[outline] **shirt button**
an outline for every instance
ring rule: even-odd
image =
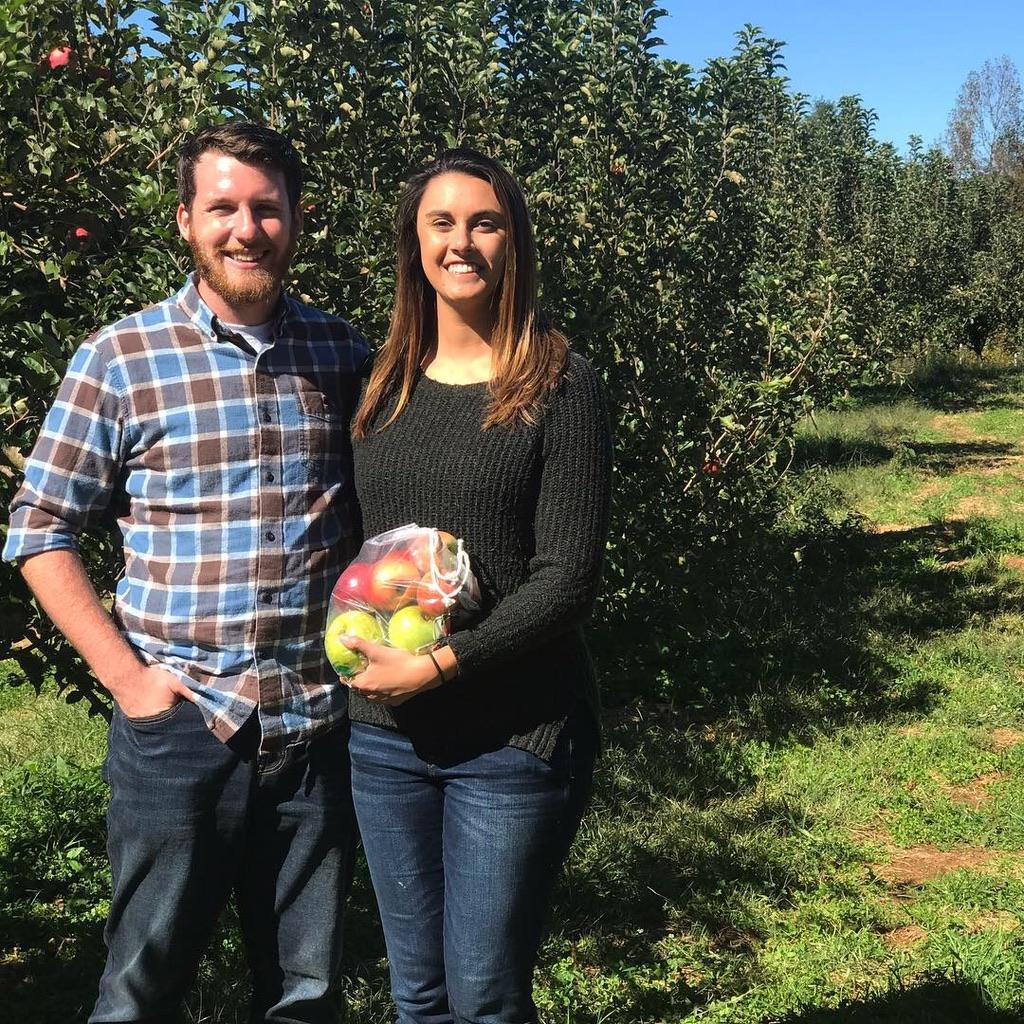
[[[275,478],[273,472],[268,472],[266,475],[266,482],[273,483]]]
[[[266,423],[272,423],[272,418],[271,414],[269,410],[264,410],[263,415],[263,421]]]
[[[266,536],[267,541],[272,541],[276,540],[274,531],[267,531]]]
[[[272,593],[268,592],[262,592],[261,599],[264,604],[268,604],[272,603],[273,599]]]

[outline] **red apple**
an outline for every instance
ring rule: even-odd
[[[65,66],[69,64],[74,56],[74,52],[72,48],[68,46],[63,46],[52,49],[46,59],[51,69],[55,70],[59,67]]]
[[[432,580],[428,573],[416,586],[416,602],[421,612],[425,615],[433,618],[441,615],[450,608],[454,601],[451,597],[458,591],[458,585],[449,583],[443,580],[438,580],[436,585]]]
[[[372,568],[370,564],[357,562],[348,566],[342,574],[335,587],[333,594],[334,600],[356,605],[368,605],[372,603],[369,594]]]
[[[458,540],[449,533],[442,531],[424,531],[409,544],[409,552],[422,575],[430,571],[432,553],[440,571],[444,573],[452,571],[455,567],[455,560],[458,547]]]
[[[68,229],[67,234],[67,238],[68,244],[79,251],[83,251],[88,248],[91,238],[91,233],[88,228],[81,225],[77,225]]]
[[[382,611],[392,612],[413,600],[413,590],[421,575],[409,553],[402,551],[395,551],[373,563],[368,589],[368,597],[371,604]]]

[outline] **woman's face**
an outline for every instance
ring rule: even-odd
[[[423,272],[440,300],[452,307],[469,313],[488,306],[504,272],[507,228],[506,220],[492,186],[485,180],[466,174],[452,172],[438,175],[430,180],[420,201],[416,224]]]

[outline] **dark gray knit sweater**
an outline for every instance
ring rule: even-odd
[[[567,372],[534,426],[479,428],[489,403],[487,384],[451,385],[419,375],[409,405],[388,429],[353,442],[355,478],[366,537],[412,522],[445,530],[463,539],[482,592],[482,610],[473,623],[448,638],[460,664],[458,678],[390,710],[351,693],[350,710],[352,720],[400,730],[411,739],[421,757],[436,764],[449,764],[510,744],[549,760],[566,719],[576,709],[588,709],[596,720],[597,694],[593,669],[581,630],[598,591],[608,523],[611,447],[608,420],[599,379],[585,358],[572,354]],[[386,403],[376,422],[385,422],[394,403]]]

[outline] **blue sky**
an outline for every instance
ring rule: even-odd
[[[658,34],[666,41],[664,55],[700,67],[707,58],[730,53],[735,43],[734,33],[748,22],[762,27],[769,36],[786,41],[784,53],[792,88],[815,98],[835,99],[844,94],[858,94],[878,115],[876,137],[892,141],[902,151],[910,134],[919,134],[926,144],[940,141],[963,80],[986,61],[1007,54],[1024,74],[1024,0],[745,0],[662,0],[669,14],[661,20]]]

